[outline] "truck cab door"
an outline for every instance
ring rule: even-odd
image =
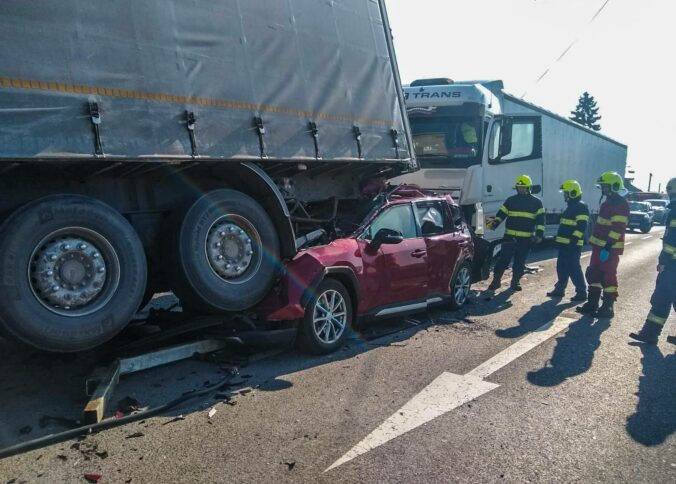
[[[485,155],[482,163],[484,171],[483,206],[486,220],[491,220],[508,197],[514,194],[514,180],[521,175],[527,175],[532,178],[534,186],[541,188],[543,183],[542,132],[542,122],[540,116],[527,115],[508,115],[496,117],[491,123],[486,141]],[[498,231],[486,233],[491,238],[501,238],[504,230],[504,224]],[[537,187],[532,193],[539,192]]]

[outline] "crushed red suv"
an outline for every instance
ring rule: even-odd
[[[472,263],[474,248],[470,231],[464,220],[460,209],[450,196],[442,196],[422,191],[418,187],[403,185],[383,195],[351,236],[334,240],[328,244],[300,251],[286,266],[282,280],[259,308],[260,317],[269,321],[300,320],[298,339],[301,348],[312,353],[327,353],[338,349],[343,343],[347,330],[355,319],[362,321],[421,311],[434,304],[447,303],[455,309],[466,303],[472,280]]]

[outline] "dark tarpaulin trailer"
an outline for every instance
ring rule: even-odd
[[[410,140],[387,18],[382,0],[100,0],[3,0],[0,9],[0,161],[79,160],[98,159],[139,161],[198,159],[213,160],[360,160],[375,162],[410,162]]]

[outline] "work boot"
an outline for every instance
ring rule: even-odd
[[[614,317],[614,300],[604,300],[601,308],[597,311],[596,316],[597,318],[610,319]]]
[[[585,302],[587,299],[587,295],[588,294],[579,292],[575,294],[571,299],[572,302]]]
[[[522,291],[522,286],[521,286],[519,281],[512,281],[510,285],[510,289],[513,291],[517,291],[518,292]]]
[[[598,311],[601,294],[602,293],[594,291],[595,292],[590,292],[586,304],[583,305],[575,309],[577,312],[585,315],[594,316]]]
[[[501,282],[502,274],[498,274],[496,273],[492,282],[488,288],[488,290],[494,291],[497,290],[501,287]]]
[[[640,331],[636,333],[634,332],[630,333],[629,336],[634,339],[650,345],[656,345],[657,343],[663,327],[660,325],[652,321],[646,321]]]
[[[548,292],[546,295],[551,298],[562,298],[566,295],[564,291],[560,289],[555,287],[552,291]]]
[[[670,336],[668,337],[667,338],[667,342],[672,344],[675,345],[676,345],[676,336]]]

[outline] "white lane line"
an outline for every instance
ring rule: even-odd
[[[570,326],[578,317],[561,315],[491,358],[463,376],[448,372],[444,372],[370,434],[324,471],[327,472],[396,438],[500,386],[483,380],[485,378],[536,347]]]
[[[652,236],[645,236],[647,237],[642,237],[641,240],[645,240],[652,239]]]
[[[625,245],[624,243],[625,247],[632,244],[634,242],[628,241],[630,242],[626,242]]]

